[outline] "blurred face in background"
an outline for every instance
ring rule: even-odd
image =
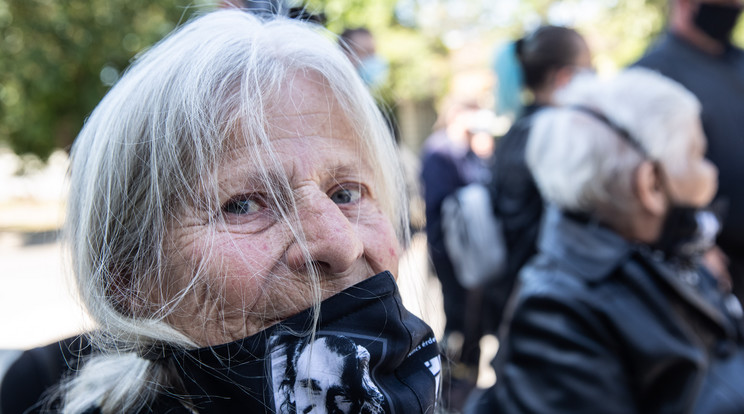
[[[680,160],[679,167],[669,174],[664,175],[668,178],[668,190],[672,199],[677,203],[697,207],[705,207],[712,201],[717,191],[718,179],[718,170],[705,156],[707,143],[699,117],[689,118],[689,125],[681,130],[681,134],[687,134],[688,145],[686,151],[684,160]]]
[[[676,4],[678,13],[682,14],[682,21],[676,24],[683,29],[690,26],[694,27],[697,31],[721,45],[730,43],[734,27],[736,26],[744,6],[744,1],[740,0],[677,0]]]

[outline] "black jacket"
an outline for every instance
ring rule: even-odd
[[[540,253],[523,269],[508,332],[496,360],[498,383],[480,398],[473,412],[540,413],[744,413],[744,333],[740,307],[719,292],[715,280],[704,270],[673,271],[671,266],[661,261],[646,247],[630,244],[615,233],[594,223],[578,221],[549,208],[546,215],[539,246]]]
[[[506,270],[507,278],[511,279],[515,278],[522,266],[537,252],[536,244],[539,227],[543,211],[543,202],[530,171],[526,163],[525,154],[527,142],[535,114],[544,107],[537,105],[531,105],[525,108],[524,115],[517,120],[505,136],[500,139],[492,160],[490,189],[495,213],[502,221],[504,236],[509,252],[509,257]]]
[[[485,300],[493,330],[497,330],[502,318],[504,307],[508,299],[520,270],[537,251],[536,243],[543,211],[543,201],[526,162],[525,153],[527,142],[535,114],[544,107],[539,105],[531,105],[526,107],[522,116],[517,120],[504,137],[500,139],[492,160],[489,189],[495,214],[501,221],[504,240],[508,252],[505,273],[484,290]]]

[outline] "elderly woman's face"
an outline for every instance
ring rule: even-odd
[[[314,304],[307,262],[300,243],[286,221],[279,218],[268,193],[273,190],[282,196],[282,192],[291,191],[299,220],[294,227],[302,231],[313,263],[319,269],[321,294],[324,299],[381,271],[388,270],[396,274],[400,249],[392,224],[380,207],[381,190],[375,180],[374,167],[361,148],[360,139],[342,114],[342,110],[320,78],[309,75],[297,75],[267,114],[270,125],[270,148],[260,148],[258,153],[240,137],[232,141],[230,150],[219,165],[218,174],[222,220],[211,220],[207,213],[194,210],[174,224],[168,235],[169,245],[168,256],[170,277],[178,281],[175,291],[185,288],[195,273],[201,273],[203,282],[189,289],[188,296],[169,319],[170,323],[202,345],[225,343],[254,334],[307,308]],[[265,182],[256,163],[257,159],[265,160],[272,182]],[[290,188],[282,191],[281,179],[287,177]],[[275,170],[272,166],[271,158],[275,156],[281,166]]]
[[[689,139],[690,143],[686,150],[686,158],[680,161],[680,169],[673,174],[668,174],[669,180],[669,190],[673,199],[678,203],[698,207],[704,207],[711,202],[717,190],[717,169],[705,156],[707,142],[699,119],[695,117],[690,120],[691,124],[683,132],[692,135]]]

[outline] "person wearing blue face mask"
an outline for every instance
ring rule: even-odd
[[[681,84],[692,92],[701,102],[703,127],[709,143],[706,155],[720,170],[720,184],[716,199],[724,202],[720,205],[727,205],[722,230],[717,240],[720,249],[714,248],[708,258],[718,259],[722,283],[733,286],[733,291],[740,301],[744,301],[744,193],[739,188],[744,179],[744,166],[740,163],[744,156],[744,142],[741,138],[744,125],[744,50],[732,44],[732,34],[744,6],[744,0],[670,0],[670,12],[667,33],[634,65],[656,70]]]
[[[386,82],[388,74],[388,63],[376,53],[376,47],[374,38],[371,32],[363,27],[344,30],[340,36],[340,44],[342,48],[354,65],[365,84],[372,90],[379,88]]]

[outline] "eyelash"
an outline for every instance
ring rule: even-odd
[[[249,214],[260,212],[260,210],[266,207],[265,202],[263,202],[263,198],[252,194],[242,195],[233,197],[221,206],[221,210],[223,213],[236,215]],[[256,206],[253,209],[252,206],[247,206],[247,210],[251,210],[254,209],[254,211],[246,211],[246,206],[240,205],[247,202],[251,203]]]
[[[335,203],[339,205],[352,204],[364,197],[367,192],[365,187],[358,183],[350,183],[346,184],[342,184],[334,188],[328,195],[331,200]],[[341,192],[350,193],[354,192],[358,194],[352,195],[352,199],[348,201],[344,202],[338,202],[333,199],[333,196]]]
[[[257,194],[245,194],[235,196],[230,199],[221,206],[222,214],[235,216],[260,213],[268,207],[265,201],[265,197]],[[356,203],[368,193],[367,189],[364,185],[357,183],[345,183],[335,187],[328,193],[328,197],[336,204],[341,206]],[[340,200],[334,200],[334,196],[338,194],[342,194],[348,197]],[[250,204],[245,207],[244,203]]]

